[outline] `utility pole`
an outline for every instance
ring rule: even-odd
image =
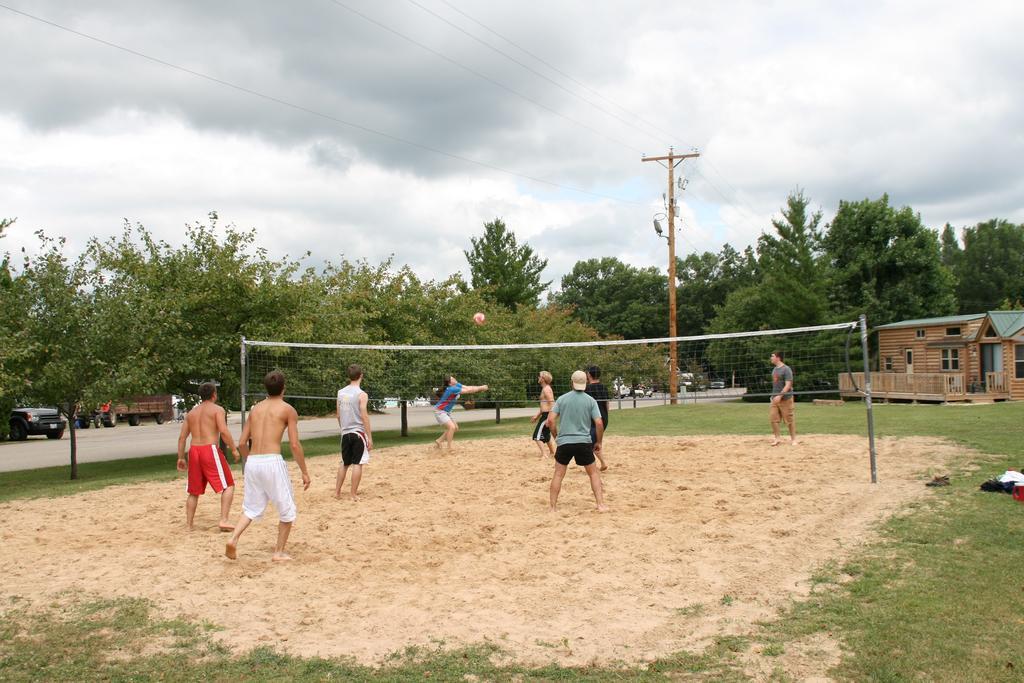
[[[669,316],[669,337],[673,338],[669,345],[669,379],[670,403],[676,406],[678,393],[677,344],[674,338],[678,336],[676,317],[676,278],[675,233],[674,225],[675,215],[675,190],[674,173],[675,167],[685,159],[699,157],[700,153],[694,152],[683,154],[675,154],[671,146],[668,156],[652,157],[642,157],[642,162],[655,161],[668,169],[668,238],[669,261],[668,272]]]

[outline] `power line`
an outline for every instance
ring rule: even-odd
[[[596,129],[584,123],[574,119],[470,67],[432,48],[389,26],[362,13],[338,0],[329,0],[334,4],[346,10],[372,24],[456,66],[491,84],[527,101],[577,126],[584,128],[598,136],[622,146],[636,153],[642,153],[642,151],[623,141],[607,135]]]
[[[642,134],[653,137],[649,131],[642,130],[630,121],[598,105],[503,51],[485,41],[430,9],[415,0],[406,1],[441,21],[485,47],[511,61],[526,70],[603,113],[627,125]],[[463,15],[469,17],[460,11],[453,7]]]
[[[672,139],[678,137],[644,118],[640,115],[605,97],[599,92],[580,81],[454,5],[447,0],[439,0],[460,15],[524,53],[563,77],[622,110],[647,126]],[[406,0],[481,44],[525,69],[562,89],[601,111],[625,123],[639,132],[653,136],[650,132],[643,130],[629,121],[606,110],[519,61],[505,52],[493,46],[422,5],[416,0]],[[735,205],[736,200],[742,203],[754,216],[759,214],[741,196],[739,192],[710,160],[704,159],[705,162],[731,190],[733,195],[732,199],[698,168],[694,171],[728,204]]]
[[[640,151],[627,143],[607,135],[587,125],[577,121],[535,100],[456,60],[365,14],[338,0],[329,1],[370,23],[401,38],[414,45],[488,82],[589,131],[612,142],[619,144],[635,152]],[[415,0],[406,0],[411,4],[457,30],[475,41],[586,103],[628,125],[639,132],[651,135],[628,121],[597,105],[490,44],[436,13]],[[705,174],[698,167],[694,172],[698,175],[722,197],[726,204],[735,205],[733,201]],[[534,55],[466,14],[446,1],[442,0],[449,7],[537,59]],[[709,161],[709,164],[728,185],[732,187],[720,172]],[[574,82],[580,83],[560,70],[554,69]],[[753,215],[758,214],[750,205],[743,202]],[[641,120],[642,117],[624,108],[622,109]],[[735,197],[741,199],[737,190],[733,187]]]
[[[442,156],[490,170],[548,186],[631,205],[644,206],[642,202],[637,202],[560,183],[503,168],[492,164],[449,152],[333,116],[293,102],[230,82],[138,51],[8,6],[0,3],[0,8],[33,20],[149,61],[225,87],[357,130]]]
[[[640,115],[606,97],[596,90],[581,82],[544,59],[513,41],[504,35],[473,17],[446,0],[439,0],[444,4],[462,16],[544,65],[568,80],[586,90],[606,102],[615,106],[646,125],[671,139],[676,137],[671,133],[646,120]],[[649,131],[644,134],[651,135]]]

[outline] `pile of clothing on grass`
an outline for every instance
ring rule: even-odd
[[[984,491],[1006,493],[1013,493],[1014,487],[1017,483],[1024,484],[1024,475],[1020,471],[1008,470],[1005,473],[996,478],[988,480],[981,484],[980,489]]]

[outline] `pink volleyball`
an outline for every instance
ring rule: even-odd
[[[483,325],[486,319],[484,313],[480,312],[476,312],[473,317],[474,322],[478,325]]]

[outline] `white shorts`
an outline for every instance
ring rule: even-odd
[[[435,411],[435,419],[438,424],[443,426],[453,421],[450,415],[445,411]]]
[[[242,509],[244,515],[253,521],[261,519],[268,503],[272,503],[277,511],[281,522],[293,522],[296,517],[296,509],[287,465],[280,454],[248,455],[244,469],[244,493]]]

